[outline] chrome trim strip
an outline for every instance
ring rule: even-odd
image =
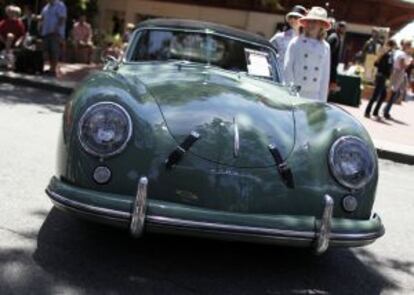
[[[334,203],[333,198],[328,195],[324,195],[324,208],[322,216],[320,223],[321,223],[319,228],[317,232],[317,237],[315,249],[316,254],[320,255],[324,253],[328,249],[330,241],[331,235],[332,220]]]
[[[145,177],[141,177],[139,181],[135,200],[133,205],[132,216],[130,226],[130,233],[134,238],[138,238],[142,236],[144,228],[145,222],[146,213],[147,205],[147,193],[148,179]]]
[[[147,224],[170,226],[185,227],[200,230],[218,230],[224,232],[233,232],[272,235],[276,235],[290,237],[306,238],[313,241],[317,235],[315,232],[307,231],[302,231],[282,230],[267,228],[261,228],[246,226],[241,226],[228,224],[194,221],[168,217],[153,215],[146,215]],[[379,232],[375,232],[354,234],[342,234],[344,233],[331,234],[331,241],[370,241],[383,235],[383,231]]]
[[[60,195],[54,192],[49,189],[46,189],[46,193],[48,194],[51,199],[63,205],[64,206],[68,206],[72,207],[76,209],[79,209],[87,211],[94,213],[107,215],[116,218],[127,219],[131,219],[131,214],[127,212],[126,212],[98,207],[90,205],[86,205],[86,204],[71,200]]]
[[[315,233],[313,232],[296,231],[288,230],[283,230],[268,228],[263,228],[247,226],[242,226],[226,224],[218,223],[204,222],[165,217],[160,216],[148,215],[146,219],[147,219],[148,223],[183,227],[192,228],[202,230],[216,230],[225,232],[227,231],[232,232],[257,234],[292,237],[293,236],[302,238],[315,239]]]
[[[238,125],[236,121],[236,120],[235,116],[233,119],[234,133],[234,148],[233,153],[235,158],[237,158],[239,155],[240,143],[239,132]]]

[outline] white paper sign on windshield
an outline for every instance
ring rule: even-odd
[[[249,49],[245,49],[246,56],[247,62],[247,69],[249,74],[251,75],[263,77],[271,77],[271,74],[269,60],[269,54],[264,52]]]

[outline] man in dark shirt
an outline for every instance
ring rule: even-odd
[[[390,39],[386,44],[384,52],[379,56],[375,64],[377,68],[377,73],[375,83],[375,88],[372,96],[369,102],[365,111],[365,117],[369,118],[371,114],[371,110],[375,102],[377,102],[376,106],[374,110],[373,115],[377,117],[382,104],[385,100],[387,92],[386,81],[389,79],[393,69],[393,65],[394,61],[393,56],[393,52],[396,47],[396,42]]]
[[[327,42],[329,43],[331,51],[331,60],[330,83],[330,89],[335,90],[337,86],[336,84],[337,76],[337,67],[341,60],[343,53],[344,45],[344,41],[346,33],[347,25],[345,21],[341,21],[336,24],[335,31],[327,37]]]
[[[378,53],[378,49],[384,44],[382,42],[381,44],[380,35],[377,27],[372,30],[372,37],[368,40],[367,40],[362,49],[363,57],[363,61],[365,62],[368,54],[372,54],[376,55]]]
[[[24,14],[21,19],[29,36],[33,37],[37,37],[41,34],[39,34],[38,25],[38,18],[33,12],[33,8],[29,5],[25,5],[24,8]]]

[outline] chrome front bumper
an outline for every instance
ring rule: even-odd
[[[384,229],[381,224],[380,229],[373,232],[355,233],[332,233],[332,218],[334,203],[333,198],[328,195],[323,196],[324,206],[322,214],[313,231],[301,231],[230,224],[190,220],[166,216],[147,214],[147,192],[148,180],[145,176],[139,180],[136,196],[130,212],[119,211],[90,205],[69,199],[47,188],[46,192],[56,207],[86,217],[112,224],[124,226],[128,226],[131,235],[136,238],[140,237],[145,230],[168,233],[173,232],[178,234],[248,241],[252,240],[279,244],[312,245],[316,254],[322,254],[331,246],[363,246],[371,243],[384,234]]]

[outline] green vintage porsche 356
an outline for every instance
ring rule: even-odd
[[[378,178],[377,154],[368,134],[357,120],[337,107],[300,97],[298,86],[284,86],[278,82],[277,52],[268,41],[258,36],[216,24],[179,20],[151,20],[138,25],[122,60],[109,59],[104,70],[89,77],[72,95],[65,109],[58,151],[58,168],[46,191],[56,207],[89,219],[127,228],[132,236],[138,237],[147,232],[158,232],[226,239],[311,247],[318,253],[323,253],[330,245],[349,247],[368,245],[383,235],[384,228],[378,215],[372,213]]]

